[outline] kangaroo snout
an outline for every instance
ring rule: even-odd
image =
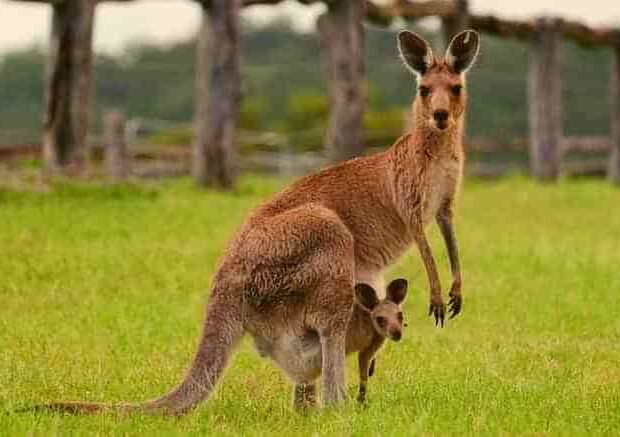
[[[398,329],[399,330],[393,330],[390,332],[390,336],[393,341],[400,341],[402,337],[402,331]]]
[[[445,110],[436,110],[433,114],[433,118],[438,128],[442,129],[446,128],[448,124],[449,112]]]

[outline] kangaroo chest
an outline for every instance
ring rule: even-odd
[[[455,197],[461,177],[461,164],[457,157],[446,157],[448,158],[438,159],[430,162],[425,171],[423,177],[424,179],[421,185],[421,202],[420,204],[422,221],[425,226],[434,221],[440,208],[444,202],[448,201]]]

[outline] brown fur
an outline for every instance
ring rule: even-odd
[[[355,288],[356,292],[356,300],[346,333],[345,354],[358,353],[360,380],[358,400],[365,401],[366,386],[369,375],[370,365],[387,337],[398,342],[402,335],[403,323],[401,306],[406,296],[407,283],[403,278],[391,282],[387,289],[386,298],[379,301],[376,291],[367,284],[357,284]],[[260,355],[272,359],[295,384],[293,403],[296,408],[301,409],[317,404],[315,383],[322,373],[322,354],[319,334],[313,330],[307,330],[302,336],[284,335],[276,337],[255,336],[254,341]],[[378,318],[382,318],[383,325],[379,324]]]
[[[449,85],[464,84],[463,72],[474,60],[478,45],[478,35],[469,30],[456,36],[447,51],[447,60],[434,58],[429,46],[421,38],[410,32],[399,33],[399,48],[406,65],[420,75],[421,85],[432,87],[430,96],[417,98],[414,103],[414,129],[402,137],[387,151],[341,163],[298,181],[254,211],[228,246],[215,275],[203,332],[193,364],[181,384],[170,393],[158,399],[135,405],[110,406],[84,403],[54,403],[36,408],[85,413],[103,410],[173,414],[184,414],[211,394],[236,344],[245,332],[263,338],[302,337],[310,330],[317,333],[321,346],[321,371],[323,378],[323,401],[328,404],[340,403],[345,397],[345,360],[347,328],[351,314],[355,283],[366,282],[383,291],[382,273],[414,243],[418,246],[427,271],[430,287],[430,313],[443,324],[446,307],[443,301],[435,262],[425,235],[425,227],[435,219],[443,232],[449,252],[453,276],[450,294],[453,317],[461,311],[461,279],[457,248],[452,223],[452,212],[462,175],[463,155],[461,140],[466,101],[464,89],[460,96],[449,96]],[[448,111],[449,118],[444,130],[432,118],[438,109]]]
[[[360,403],[366,400],[368,378],[374,374],[376,363],[376,355],[384,343],[386,338],[399,342],[402,336],[403,325],[402,305],[406,296],[407,288],[407,282],[403,279],[397,279],[388,285],[385,299],[380,301],[376,296],[377,302],[370,306],[358,298],[347,332],[346,353],[358,352],[358,367],[360,380],[357,399]],[[373,289],[362,283],[355,286],[358,296],[360,292],[360,288],[367,287],[375,293]],[[385,321],[384,327],[378,324],[378,317],[383,317]]]

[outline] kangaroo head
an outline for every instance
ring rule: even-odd
[[[417,97],[413,103],[414,121],[432,130],[441,132],[457,126],[466,106],[465,74],[475,61],[479,50],[479,35],[476,31],[470,30],[463,31],[455,36],[450,43],[443,58],[436,58],[429,44],[420,36],[410,31],[405,30],[398,33],[398,49],[405,66],[417,76],[418,88]]]
[[[377,333],[383,337],[397,341],[401,340],[403,327],[403,315],[401,307],[406,297],[407,291],[407,281],[404,279],[395,279],[387,287],[385,300],[379,300],[376,292],[370,285],[363,283],[355,285],[355,297],[356,303],[360,308],[369,313],[370,318]]]

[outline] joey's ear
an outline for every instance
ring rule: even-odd
[[[370,312],[378,305],[379,301],[376,292],[370,285],[364,283],[360,283],[355,285],[355,297],[356,303],[366,310]]]
[[[446,51],[445,58],[447,65],[456,73],[466,72],[473,64],[478,54],[480,42],[479,34],[473,30],[465,30],[454,37],[450,43]]]
[[[401,278],[393,280],[387,287],[386,294],[387,299],[396,304],[400,305],[405,300],[407,292],[408,284],[407,280]]]
[[[400,56],[406,67],[416,74],[421,76],[425,74],[435,61],[432,50],[428,43],[421,37],[415,33],[407,30],[405,30],[398,33],[398,48]]]

